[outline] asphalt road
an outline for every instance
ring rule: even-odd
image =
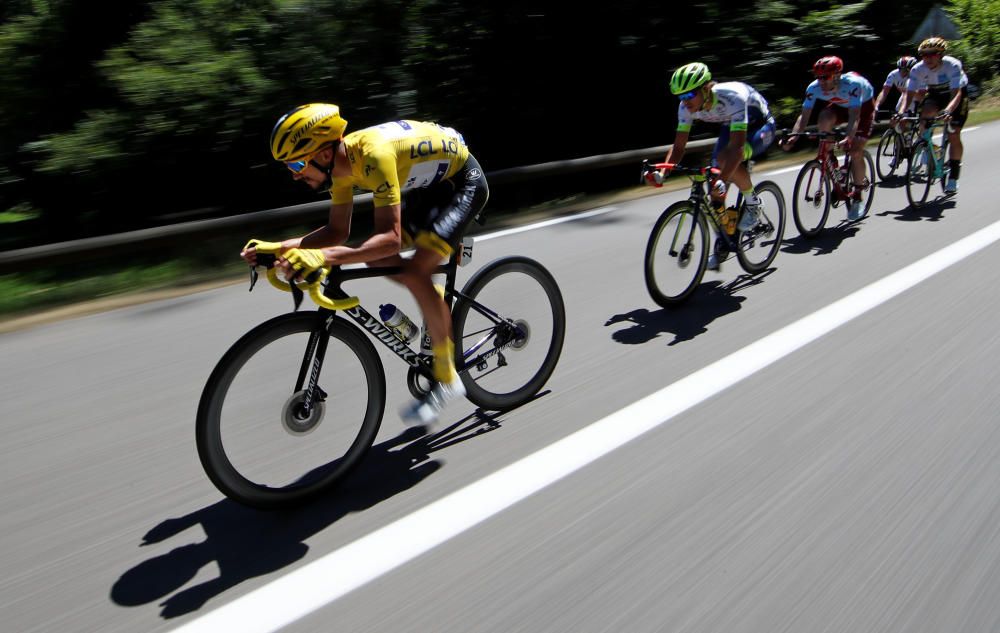
[[[730,260],[681,309],[661,310],[646,295],[641,266],[646,237],[659,211],[685,191],[623,203],[586,217],[478,242],[471,270],[496,257],[514,253],[536,258],[556,275],[566,302],[568,323],[564,354],[542,397],[505,415],[478,414],[466,403],[455,404],[429,433],[407,430],[394,413],[407,399],[402,364],[383,353],[389,384],[387,411],[377,443],[360,471],[337,493],[291,513],[260,513],[223,499],[203,474],[195,451],[193,425],[200,390],[217,359],[242,333],[291,305],[283,293],[234,286],[0,335],[1,432],[0,631],[164,631],[193,624],[256,589],[264,588],[568,436],[998,221],[1000,206],[993,191],[1000,123],[967,132],[961,191],[956,199],[912,212],[901,187],[880,187],[870,217],[858,225],[838,225],[845,212],[838,208],[821,238],[804,242],[790,221],[774,271],[751,280]],[[389,571],[285,627],[289,631],[586,631],[837,631],[1000,631],[1000,436],[996,424],[1000,249],[994,244],[972,254],[559,480]],[[376,279],[355,286],[370,311],[387,299],[412,307],[395,287]],[[791,197],[794,170],[769,176]],[[255,608],[278,610],[262,592]]]

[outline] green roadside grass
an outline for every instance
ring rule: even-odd
[[[103,306],[112,307],[183,294],[207,287],[231,284],[247,278],[247,268],[235,254],[247,237],[235,237],[198,244],[198,251],[209,255],[192,256],[181,253],[160,254],[159,259],[130,260],[123,266],[117,262],[98,263],[57,269],[0,275],[0,332],[79,314],[99,311]],[[527,223],[619,201],[638,198],[688,187],[688,178],[670,178],[663,189],[637,186],[597,195],[568,195],[525,208],[491,210],[486,230],[493,231],[508,226]],[[1000,98],[980,99],[969,115],[967,127],[1000,119]],[[815,150],[809,149],[786,155],[776,152],[758,166],[758,172],[804,161]],[[0,225],[16,222],[22,218],[0,213]],[[230,255],[224,258],[219,253]]]

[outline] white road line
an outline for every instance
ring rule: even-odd
[[[268,633],[278,630],[404,564],[618,448],[857,317],[1000,239],[999,221],[769,335],[643,399],[429,505],[186,624],[175,631],[186,633],[232,631]]]
[[[773,171],[767,172],[759,175],[772,176],[790,172],[800,170],[803,164],[800,164],[777,170]],[[754,174],[755,177],[759,174]]]
[[[476,236],[474,241],[479,242],[546,227],[567,222],[579,220],[600,215],[616,210],[615,206],[604,207],[581,213],[552,219],[536,223]]]

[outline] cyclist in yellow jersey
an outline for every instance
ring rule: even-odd
[[[253,265],[258,252],[279,253],[278,264],[285,276],[306,275],[324,266],[363,263],[373,266],[403,266],[403,273],[393,278],[408,288],[420,306],[432,343],[436,384],[427,396],[402,411],[405,422],[432,423],[448,401],[466,394],[455,369],[450,310],[432,283],[431,272],[454,252],[468,225],[485,206],[489,193],[484,173],[457,131],[434,123],[400,120],[363,129],[344,136],[347,124],[336,105],[319,103],[300,106],[280,117],[271,134],[271,150],[275,159],[285,163],[295,179],[318,191],[329,190],[332,200],[328,224],[302,237],[277,242],[258,242],[257,247],[245,248],[241,255]],[[374,233],[357,247],[347,247],[355,186],[374,194]],[[413,258],[400,257],[400,250],[415,247]]]

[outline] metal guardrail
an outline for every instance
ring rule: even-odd
[[[30,270],[41,264],[46,266],[85,261],[108,255],[110,250],[118,254],[133,253],[174,244],[193,237],[207,238],[230,234],[249,236],[254,232],[312,222],[323,222],[330,203],[327,199],[315,202],[221,218],[186,222],[165,226],[0,252],[0,274]],[[601,155],[498,170],[486,173],[489,183],[493,186],[638,162],[645,158],[665,156],[671,145],[662,145]],[[688,151],[703,152],[715,146],[716,138],[692,141],[687,146]],[[355,210],[371,208],[372,194],[354,196]]]

